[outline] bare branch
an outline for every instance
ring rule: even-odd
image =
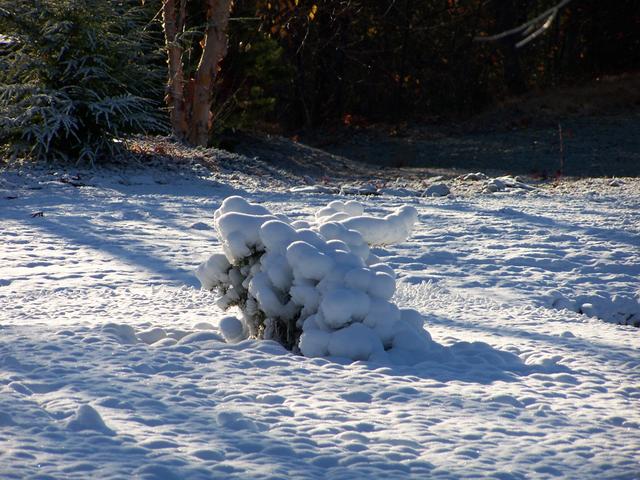
[[[519,48],[527,44],[545,32],[550,26],[556,17],[559,10],[568,4],[572,0],[561,0],[558,4],[525,23],[513,28],[491,36],[478,36],[474,38],[474,42],[487,42],[496,41],[512,35],[520,34],[525,37],[516,43],[516,48]]]
[[[516,43],[516,48],[520,48],[536,38],[545,32],[551,25],[556,16],[557,12],[554,12],[543,24],[542,26],[522,40]]]

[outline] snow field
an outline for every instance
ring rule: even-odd
[[[429,330],[442,342],[440,354],[411,367],[297,356],[270,341],[248,340],[229,345],[217,335],[216,320],[202,321],[211,309],[211,295],[188,288],[82,289],[21,295],[22,308],[8,308],[16,324],[4,326],[0,354],[2,364],[3,478],[24,478],[41,474],[59,478],[138,476],[142,478],[457,478],[475,475],[523,478],[551,476],[632,478],[637,468],[636,445],[640,433],[638,338],[628,334],[622,341],[613,326],[578,315],[527,307],[504,308],[488,300],[462,299],[434,286],[400,284],[395,301],[425,311]],[[108,315],[108,321],[88,321],[85,304]],[[133,305],[141,315],[134,326],[129,323]]]
[[[413,478],[637,478],[640,437],[640,342],[637,329],[552,306],[558,290],[566,299],[594,298],[593,305],[606,306],[619,296],[638,301],[640,188],[613,195],[591,186],[562,193],[506,191],[470,198],[428,198],[411,201],[419,217],[408,241],[370,250],[399,275],[392,304],[419,312],[437,347],[416,364],[295,356],[271,341],[238,340],[238,323],[216,308],[214,295],[200,290],[192,272],[219,244],[209,218],[225,197],[240,194],[274,212],[285,212],[295,229],[321,224],[308,221],[335,196],[246,192],[205,179],[172,179],[171,185],[153,180],[162,173],[142,174],[133,182],[106,172],[94,175],[90,187],[77,188],[55,181],[55,176],[0,175],[0,478],[284,479]],[[394,212],[408,198],[382,197],[361,200],[369,215],[380,219]]]

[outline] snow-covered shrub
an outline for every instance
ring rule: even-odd
[[[338,222],[348,229],[357,231],[368,245],[388,245],[403,242],[408,238],[418,217],[417,209],[407,205],[400,207],[394,212],[382,218],[364,215],[364,207],[358,202],[352,200],[345,202],[337,200],[331,202],[316,213],[316,221],[319,223]]]
[[[221,327],[225,338],[240,339],[239,330],[243,330],[245,336],[274,339],[288,348],[310,357],[331,355],[360,360],[384,360],[390,357],[404,357],[417,350],[423,351],[433,344],[419,312],[399,308],[390,301],[395,289],[395,272],[370,253],[367,238],[378,244],[407,237],[418,214],[412,207],[404,207],[382,219],[364,216],[362,206],[353,202],[331,204],[316,215],[317,219],[339,219],[339,221],[293,222],[283,215],[274,215],[261,205],[252,204],[240,197],[228,197],[214,215],[214,224],[222,245],[222,251],[213,255],[197,269],[196,274],[204,289],[216,291],[219,295],[218,305],[224,309],[237,305],[243,314],[240,322],[226,318]],[[341,212],[349,216],[336,215]]]
[[[129,134],[163,130],[163,117],[159,111],[164,71],[157,52],[158,43],[144,28],[156,10],[132,0],[0,0],[0,30],[3,40],[0,44],[0,147],[8,156],[44,159],[56,158],[93,161],[122,152],[122,138]]]

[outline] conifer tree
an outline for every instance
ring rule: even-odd
[[[9,156],[42,159],[63,159],[93,162],[116,155],[121,151],[127,135],[163,128],[163,114],[159,111],[162,70],[155,42],[143,31],[144,11],[138,2],[131,0],[0,0],[0,137],[0,146]]]

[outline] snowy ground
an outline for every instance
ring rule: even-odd
[[[437,198],[380,196],[361,199],[371,213],[384,214],[405,202],[416,206],[421,218],[410,241],[375,252],[397,270],[400,280],[395,302],[422,311],[433,339],[449,347],[443,359],[406,367],[294,356],[271,342],[246,341],[232,346],[221,342],[216,325],[223,314],[214,307],[212,295],[200,290],[192,271],[216,246],[210,215],[225,196],[238,193],[298,220],[306,218],[336,195],[243,190],[258,181],[236,176],[232,185],[193,175],[158,170],[142,174],[93,173],[78,180],[52,173],[0,173],[0,478],[282,478],[608,478],[640,477],[640,330],[610,322],[635,318],[640,286],[640,181],[628,179],[613,187],[603,180],[589,180],[562,187]],[[462,183],[451,187],[454,193],[467,191]]]

